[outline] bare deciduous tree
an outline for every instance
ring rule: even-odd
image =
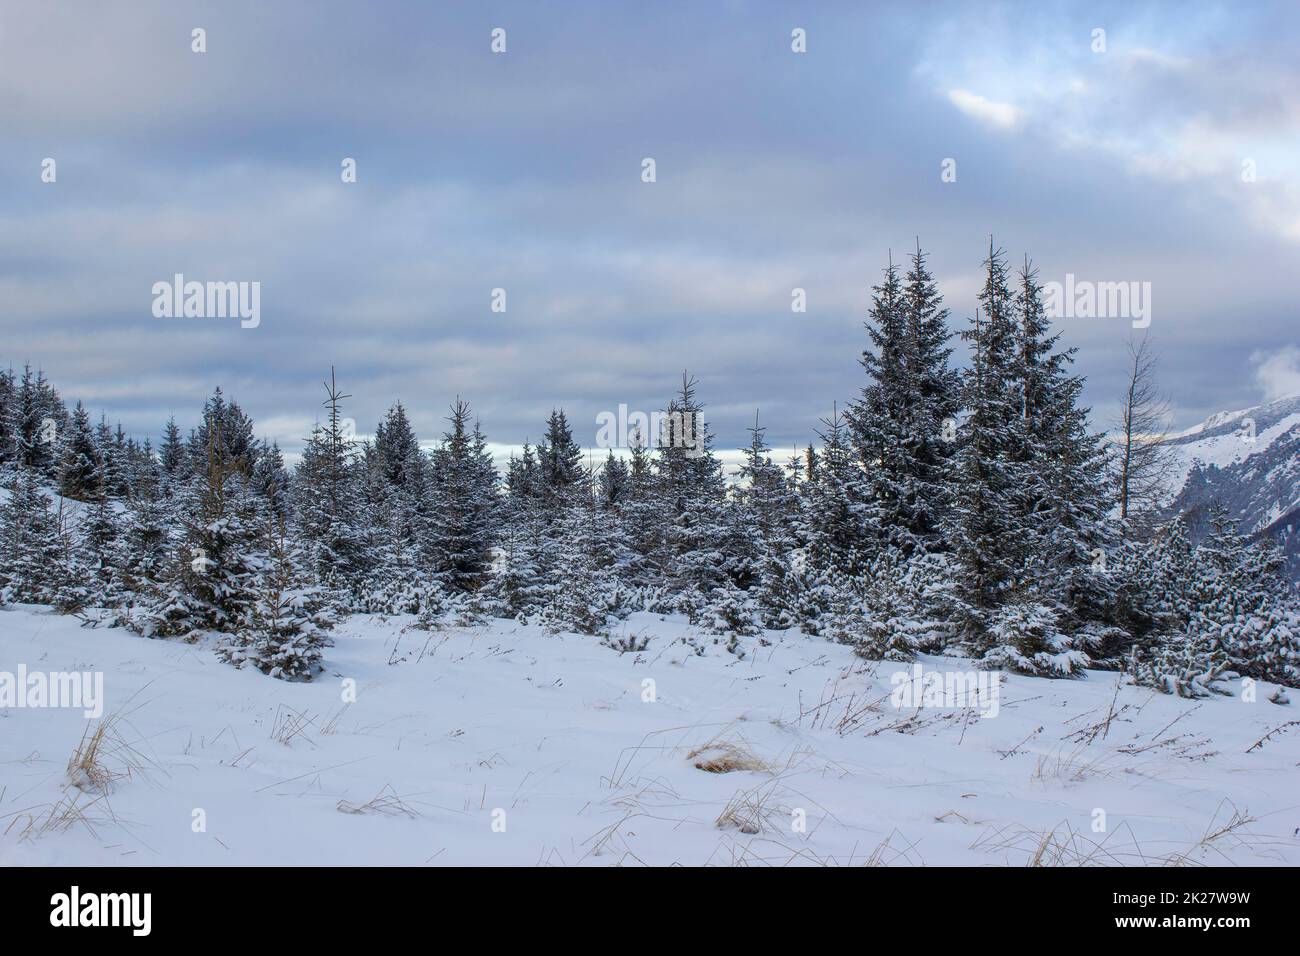
[[[1130,341],[1128,349],[1130,358],[1128,383],[1118,423],[1119,432],[1118,481],[1120,515],[1123,520],[1157,508],[1164,491],[1164,473],[1173,462],[1173,451],[1162,442],[1169,413],[1169,404],[1156,385],[1155,374],[1157,359],[1145,335],[1139,342]]]

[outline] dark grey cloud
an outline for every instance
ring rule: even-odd
[[[1028,252],[1044,276],[1152,282],[1154,336],[1181,424],[1262,398],[1261,364],[1280,382],[1296,339],[1300,169],[1296,11],[1285,4],[1186,11],[1181,5],[956,5],[909,11],[853,4],[495,5],[93,2],[6,6],[0,16],[0,180],[0,295],[4,361],[41,364],[69,396],[106,409],[135,434],[155,434],[169,411],[189,422],[214,384],[237,396],[266,431],[292,447],[319,411],[320,379],[336,364],[363,433],[399,397],[431,439],[454,395],[470,398],[494,441],[511,445],[536,436],[549,409],[562,404],[590,442],[599,410],[660,408],[685,367],[697,375],[722,446],[740,445],[757,407],[779,447],[809,440],[818,418],[858,391],[866,302],[889,252],[901,259],[921,236],[959,329],[970,314],[989,233],[1016,259]],[[180,271],[192,279],[260,281],[262,325],[152,317],[150,287]],[[1114,411],[1129,324],[1112,319],[1064,321],[1100,425]],[[490,54],[489,30],[506,28],[508,53]],[[790,289],[807,289],[809,312],[790,313]],[[207,29],[208,53],[190,53],[190,29]],[[788,34],[806,28],[809,53],[791,54]],[[40,161],[57,158],[58,183],[39,182]],[[1107,28],[1107,53],[1088,49],[1093,26]],[[342,158],[357,159],[359,182],[339,181]],[[956,158],[958,182],[941,183],[938,164]],[[639,181],[644,156],[657,160],[658,182]],[[505,287],[508,312],[490,312],[489,294]],[[1257,182],[1240,182],[1241,159],[1257,161]]]

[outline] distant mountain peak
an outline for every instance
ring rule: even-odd
[[[1166,444],[1180,444],[1229,431],[1237,431],[1246,418],[1254,419],[1256,433],[1275,424],[1288,416],[1300,413],[1300,393],[1278,398],[1249,408],[1233,411],[1220,411],[1209,416],[1204,421],[1166,439]]]
[[[1286,552],[1291,580],[1300,581],[1300,395],[1291,395],[1239,411],[1215,413],[1199,425],[1165,441],[1177,459],[1168,476],[1169,512],[1184,515],[1195,539],[1203,531],[1211,503],[1226,507],[1244,534],[1272,537]]]

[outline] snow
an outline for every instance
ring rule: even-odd
[[[1224,411],[1212,415],[1203,422],[1169,438],[1166,443],[1174,458],[1162,479],[1167,497],[1172,500],[1181,490],[1196,463],[1226,467],[1267,449],[1278,438],[1300,423],[1300,412],[1284,415],[1268,414],[1300,402],[1300,396],[1289,396],[1268,404],[1232,412]],[[1272,422],[1256,429],[1254,442],[1243,439],[1242,429],[1247,418],[1262,418]]]
[[[891,706],[891,676],[913,664],[859,661],[845,647],[791,632],[739,639],[743,660],[676,617],[635,614],[625,631],[650,637],[645,652],[620,654],[590,637],[556,636],[508,621],[431,633],[412,628],[410,618],[351,617],[338,629],[323,672],[313,683],[288,683],[221,663],[207,646],[144,639],[31,607],[0,607],[0,670],[104,671],[107,715],[117,715],[118,750],[104,761],[117,774],[101,800],[83,774],[81,790],[69,784],[68,759],[93,722],[74,709],[0,708],[0,864],[371,864],[661,865],[674,864],[1025,864],[1053,831],[1045,856],[1058,862],[1152,863],[1186,856],[1191,863],[1300,865],[1299,732],[1285,728],[1249,753],[1256,740],[1296,717],[1294,707],[1236,696],[1194,703],[1118,683],[1114,673],[1091,672],[1081,681],[1008,676],[987,718],[966,710]],[[87,820],[35,835],[29,823],[74,798]],[[922,657],[922,670],[965,671],[966,660]],[[1254,819],[1206,842],[1237,813]],[[678,640],[690,634],[705,643],[703,656]],[[355,703],[344,703],[345,679],[355,680]],[[196,832],[195,810],[203,810],[207,829]],[[806,833],[791,826],[803,810]]]

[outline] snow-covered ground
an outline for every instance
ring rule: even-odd
[[[1295,706],[1232,697],[1194,703],[1118,684],[1116,674],[1094,672],[1077,682],[1010,677],[998,688],[995,717],[970,709],[893,707],[890,677],[908,665],[860,662],[844,647],[796,634],[742,639],[743,660],[679,620],[640,614],[627,623],[626,634],[648,637],[646,650],[621,654],[590,637],[551,635],[506,621],[430,634],[410,627],[410,619],[352,618],[339,630],[324,673],[311,684],[290,684],[221,664],[207,647],[141,639],[120,630],[80,628],[76,620],[35,609],[0,608],[0,673],[102,670],[109,725],[97,770],[114,776],[101,793],[79,773],[84,789],[71,785],[67,763],[93,721],[74,709],[0,708],[0,864],[517,864],[521,865],[942,864],[1109,863],[1300,864],[1300,727],[1286,727],[1251,750],[1270,731],[1298,717]],[[924,658],[923,669],[964,670],[963,660]]]

